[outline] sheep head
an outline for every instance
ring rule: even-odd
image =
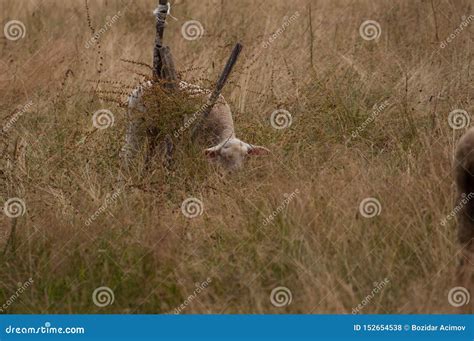
[[[238,138],[232,137],[223,142],[204,151],[206,156],[210,159],[216,162],[229,171],[235,171],[241,168],[248,156],[254,156],[265,155],[270,152],[267,148],[260,146],[255,146],[242,141]]]

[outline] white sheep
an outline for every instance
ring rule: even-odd
[[[204,154],[211,160],[217,162],[226,169],[230,171],[234,171],[241,168],[247,156],[268,154],[269,150],[265,147],[255,146],[238,139],[235,135],[234,125],[231,110],[223,96],[219,96],[219,98],[208,115],[203,116],[203,120],[198,127],[195,127],[197,137],[194,141],[211,143],[212,147],[204,149]],[[146,135],[146,129],[143,124],[143,119],[134,117],[134,110],[142,113],[146,113],[146,107],[143,102],[143,96],[146,91],[152,87],[153,83],[149,81],[134,89],[128,99],[128,107],[127,114],[129,121],[125,138],[125,144],[122,149],[121,155],[124,165],[128,167],[142,147],[144,143]],[[191,97],[206,96],[209,98],[211,92],[198,86],[181,81],[178,84],[181,90]]]

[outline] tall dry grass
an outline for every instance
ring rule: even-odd
[[[2,25],[13,18],[25,23],[26,37],[14,42],[3,37],[0,43],[1,124],[6,122],[27,103],[33,103],[1,137],[0,202],[16,196],[24,200],[27,212],[16,220],[0,214],[1,254],[0,303],[6,301],[30,276],[34,282],[5,311],[11,313],[166,313],[189,301],[181,313],[349,313],[365,300],[361,313],[458,313],[448,302],[448,291],[456,286],[455,269],[459,255],[454,220],[440,224],[453,208],[454,192],[451,170],[452,150],[463,129],[455,131],[447,124],[448,112],[458,108],[473,113],[473,22],[442,49],[439,45],[473,12],[470,0],[402,1],[174,1],[165,36],[185,80],[212,87],[235,41],[241,41],[245,48],[224,94],[232,107],[239,138],[270,148],[271,157],[250,160],[244,170],[229,177],[203,159],[198,149],[182,157],[170,173],[158,166],[134,179],[122,190],[116,179],[120,171],[118,155],[126,126],[125,110],[107,99],[121,99],[150,72],[146,67],[121,61],[125,59],[151,64],[154,30],[153,1],[90,1],[91,25],[97,29],[120,10],[123,15],[100,37],[100,48],[83,46],[91,37],[83,2],[1,1]],[[181,36],[181,27],[186,20],[200,20],[206,32],[202,38],[191,42]],[[114,126],[104,130],[93,129],[92,114],[99,109],[111,109],[115,118]],[[191,196],[203,201],[203,214],[190,220],[181,213],[181,203]],[[270,125],[270,114],[278,108],[290,111],[293,125],[278,131]],[[92,302],[93,291],[105,285],[114,291],[114,303],[101,309]],[[365,19],[378,21],[382,31],[378,40],[365,41],[358,32]],[[365,219],[358,210],[362,199],[375,197],[381,204],[380,215]],[[282,286],[291,290],[292,304],[276,308],[269,299],[273,289]],[[269,37],[298,11],[298,17],[269,44]],[[384,278],[389,283],[369,300],[365,299]],[[197,284],[211,278],[209,286],[193,297]],[[106,209],[89,224],[85,222],[105,204]],[[373,118],[373,113],[383,102],[388,105]],[[271,223],[265,218],[278,211]],[[350,137],[360,127],[358,136]]]

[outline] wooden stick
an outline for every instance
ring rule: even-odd
[[[167,0],[159,0],[159,4],[162,9],[160,11],[158,16],[159,20],[157,20],[157,30],[159,38],[162,42],[164,33],[164,29],[166,22],[168,4]],[[164,6],[166,6],[166,9],[164,9]]]
[[[161,81],[164,89],[172,90],[176,90],[178,78],[170,48],[163,45],[163,41],[164,31],[168,9],[168,0],[159,0],[158,11],[156,14],[156,33],[154,50],[153,55],[153,80],[157,82]],[[165,166],[168,170],[171,166],[171,162],[173,154],[174,148],[171,138],[166,136],[165,141],[166,145]],[[155,129],[147,132],[150,139],[151,149],[148,154],[148,158],[152,155],[156,146],[156,138],[160,133],[159,129]],[[148,160],[145,164],[149,165]]]
[[[209,114],[214,106],[224,87],[233,68],[236,63],[241,51],[243,47],[239,42],[234,47],[222,72],[216,84],[215,88],[206,104],[197,112],[200,120],[196,123],[192,129],[191,135],[191,139],[194,140],[198,131],[202,117],[206,118]]]
[[[240,53],[243,47],[239,42],[234,47],[230,56],[218,80],[215,88],[213,92],[210,97],[210,104],[211,106],[207,112],[207,115],[214,105],[217,99],[221,93],[224,86],[233,68],[236,63]]]
[[[164,87],[168,89],[173,89],[173,90],[177,88],[177,75],[172,55],[169,46],[163,46],[159,51],[162,65],[162,69],[160,71],[160,78],[165,80]]]
[[[163,66],[162,63],[160,51],[163,45],[162,45],[164,33],[165,23],[167,15],[167,0],[159,0],[159,3],[158,7],[159,11],[156,15],[156,30],[155,43],[153,55],[153,77],[156,81],[161,78],[161,71]]]
[[[168,4],[167,0],[159,0],[156,16],[156,33],[154,50],[153,55],[153,77],[154,81],[165,80],[164,87],[168,89],[176,89],[177,75],[171,52],[169,47],[163,45],[163,38],[166,18],[167,16]]]

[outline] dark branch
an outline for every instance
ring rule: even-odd
[[[239,42],[234,47],[232,52],[219,78],[216,85],[215,89],[211,95],[210,100],[212,104],[211,108],[208,110],[210,111],[215,102],[221,93],[233,68],[236,63],[240,53],[243,47]]]
[[[195,125],[192,130],[191,137],[193,139],[195,138],[200,126],[200,122],[202,121],[203,117],[206,118],[209,114],[214,106],[224,87],[236,62],[243,47],[239,42],[234,47],[230,56],[216,84],[215,88],[206,104],[196,113],[199,117],[199,121]]]

